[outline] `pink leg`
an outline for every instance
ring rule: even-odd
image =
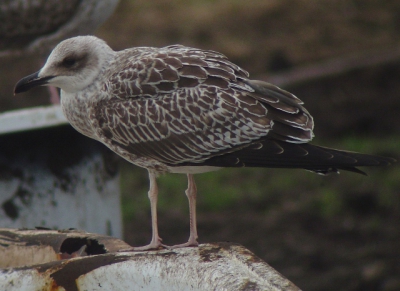
[[[190,235],[188,240],[186,243],[172,246],[171,248],[176,248],[194,246],[198,246],[198,240],[197,242],[198,237],[197,230],[196,208],[196,202],[197,190],[194,178],[192,174],[187,174],[188,180],[188,188],[185,192],[188,198],[189,204],[190,226]]]
[[[150,188],[148,194],[150,202],[151,209],[152,229],[152,239],[150,244],[140,247],[135,247],[128,249],[120,250],[123,251],[142,251],[156,249],[160,247],[167,247],[161,243],[162,239],[159,236],[158,232],[157,213],[157,205],[158,193],[158,189],[156,181],[156,174],[150,171],[149,170]]]
[[[56,87],[50,86],[47,87],[50,95],[50,103],[54,105],[59,104],[60,104],[60,98],[59,93]]]
[[[50,96],[50,103],[54,105],[60,104],[60,96],[59,92],[57,88],[53,86],[47,86],[48,91]],[[42,60],[40,66],[44,67],[43,66],[45,63],[46,62]]]

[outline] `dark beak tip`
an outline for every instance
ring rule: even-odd
[[[15,86],[13,91],[14,95],[14,96],[25,91],[22,90],[23,86],[22,88],[23,85],[20,84],[20,80]]]
[[[52,76],[46,77],[39,77],[39,72],[37,72],[25,77],[18,81],[14,88],[14,96],[17,94],[25,92],[31,89],[32,88],[43,85],[46,85],[51,78],[53,78]]]

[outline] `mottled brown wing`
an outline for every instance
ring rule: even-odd
[[[105,137],[106,142],[141,157],[151,158],[160,162],[171,165],[183,162],[200,161],[217,154],[231,150],[267,135],[270,128],[269,120],[266,116],[266,110],[258,101],[250,99],[252,104],[239,101],[232,105],[224,96],[230,91],[219,91],[214,88],[201,87],[193,89],[183,89],[171,94],[165,95],[159,98],[129,99],[124,100],[116,99],[100,102],[93,112],[98,123],[98,135]],[[232,96],[235,91],[231,90]]]
[[[291,143],[306,143],[312,140],[314,136],[313,131],[314,125],[313,118],[306,109],[302,106],[303,102],[291,93],[281,89],[274,85],[263,81],[253,80],[244,80],[254,91],[247,93],[249,97],[251,97],[260,102],[268,109],[268,116],[272,121],[272,127],[268,137],[271,139],[275,139]]]
[[[148,48],[140,48],[123,51],[118,57],[114,67],[109,70],[108,81],[104,85],[103,90],[106,97],[92,106],[91,116],[98,134],[105,142],[141,157],[151,158],[166,164],[175,165],[184,162],[200,162],[210,157],[237,150],[259,139],[271,134],[278,139],[300,143],[309,141],[312,137],[313,119],[301,105],[301,101],[291,94],[265,82],[247,80],[248,73],[227,60],[225,56],[211,51],[204,51],[178,46],[171,46],[162,49]]]
[[[236,65],[228,61],[224,55],[211,51],[205,51],[176,45],[163,48],[149,48],[149,47],[129,49],[119,53],[114,63],[114,66],[106,72],[108,92],[111,96],[117,97],[122,99],[135,98],[157,97],[161,94],[171,93],[180,88],[192,88],[202,85],[224,88],[227,88],[230,83],[236,83],[239,79],[248,78],[248,73]],[[247,90],[252,89],[247,85],[243,83],[241,89]]]

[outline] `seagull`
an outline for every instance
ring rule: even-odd
[[[92,33],[113,14],[119,0],[71,0],[67,1],[49,0],[9,0],[0,2],[0,17],[1,21],[0,32],[0,57],[16,57],[32,53],[42,53],[47,56],[51,49],[62,40],[70,37]]]
[[[151,206],[152,238],[148,245],[129,249],[135,251],[149,250],[164,247],[158,232],[157,219],[157,204],[158,190],[156,179],[158,175],[166,173],[181,173],[187,175],[188,185],[186,192],[189,204],[190,232],[188,242],[171,247],[198,246],[196,219],[196,199],[197,191],[193,175],[228,167],[301,168],[321,174],[336,173],[343,170],[364,174],[357,166],[384,166],[396,161],[391,158],[369,155],[317,146],[309,143],[313,137],[314,119],[296,96],[269,83],[250,79],[248,72],[231,62],[222,53],[177,45],[173,45],[160,48],[148,47],[131,48],[115,52],[102,40],[93,36],[77,36],[63,41],[54,48],[43,67],[39,71],[20,80],[15,87],[14,94],[23,92],[37,86],[55,86],[61,89],[61,105],[66,118],[77,131],[100,142],[131,163],[147,169],[149,174],[150,185],[148,194]]]

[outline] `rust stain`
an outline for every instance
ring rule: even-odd
[[[49,276],[56,282],[57,285],[62,287],[69,291],[79,291],[76,284],[76,280],[81,276],[86,274],[98,268],[109,265],[129,260],[132,258],[129,256],[111,256],[109,255],[105,256],[100,255],[96,256],[90,257],[85,258],[83,262],[79,260],[68,260],[64,266],[53,273]]]
[[[52,291],[60,291],[61,287],[60,289],[60,285],[59,287],[54,280],[51,280],[51,285],[49,290]]]
[[[219,259],[222,257],[220,253],[221,249],[221,247],[217,246],[213,247],[205,247],[207,248],[201,247],[199,249],[199,255],[200,259],[204,262],[211,262]]]

